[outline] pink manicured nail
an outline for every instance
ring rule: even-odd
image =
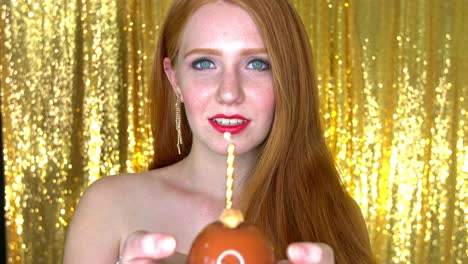
[[[319,263],[322,259],[323,252],[322,248],[319,247],[314,245],[312,245],[309,247],[308,254],[308,259],[310,259],[312,261]]]
[[[176,246],[176,242],[174,238],[172,237],[165,237],[158,239],[154,237],[150,236],[143,239],[142,244],[143,248],[142,249],[145,254],[152,255],[165,255],[170,253],[174,250]]]
[[[288,252],[288,256],[289,255],[291,259],[298,260],[303,258],[304,257],[304,253],[302,249],[296,246],[291,246],[287,248]]]
[[[151,254],[155,253],[156,249],[156,245],[154,239],[151,237],[144,237],[142,243],[142,249],[145,254]]]
[[[159,246],[161,247],[161,251],[166,252],[171,252],[175,249],[176,245],[176,242],[174,238],[172,237],[165,237],[159,241]]]

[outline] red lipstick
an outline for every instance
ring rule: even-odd
[[[238,114],[232,115],[216,114],[216,115],[210,118],[209,119],[210,124],[218,131],[222,133],[228,132],[232,134],[237,134],[241,132],[248,126],[250,122],[247,118],[243,116]]]

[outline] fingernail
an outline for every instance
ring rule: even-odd
[[[176,242],[174,238],[172,237],[166,237],[162,239],[158,243],[161,249],[161,251],[166,252],[171,252],[174,250],[176,246]]]
[[[157,254],[157,255],[161,254],[165,254],[172,253],[176,246],[176,242],[174,238],[173,237],[169,237],[157,238],[150,236],[146,237],[142,240],[142,249],[144,253],[150,255]]]
[[[154,253],[156,249],[156,245],[154,239],[151,237],[144,237],[142,241],[142,249],[145,254],[152,254]]]
[[[302,259],[304,257],[304,253],[302,249],[298,247],[294,246],[289,246],[287,250],[288,250],[288,255],[289,255],[291,259]]]
[[[323,253],[321,248],[317,246],[313,245],[309,247],[308,256],[308,258],[312,261],[319,263],[322,259],[322,255]]]

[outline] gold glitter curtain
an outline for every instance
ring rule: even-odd
[[[361,0],[348,2],[341,0],[294,0],[295,5],[303,18],[311,37],[317,68],[327,137],[349,190],[360,204],[368,224],[372,243],[379,263],[468,263],[468,208],[467,203],[468,165],[468,32],[463,30],[468,11],[463,0]],[[0,78],[3,127],[7,246],[8,263],[60,263],[66,229],[77,202],[84,189],[96,179],[124,171],[142,171],[153,152],[150,126],[143,112],[146,101],[150,62],[160,24],[170,1],[158,0],[72,0],[62,1],[40,0],[1,0],[0,19]]]

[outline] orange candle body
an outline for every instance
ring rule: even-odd
[[[275,259],[272,246],[265,238],[264,236],[254,225],[243,223],[234,228],[227,227],[222,222],[218,221],[207,226],[197,237],[192,245],[188,259],[188,264],[271,264],[275,263]]]

